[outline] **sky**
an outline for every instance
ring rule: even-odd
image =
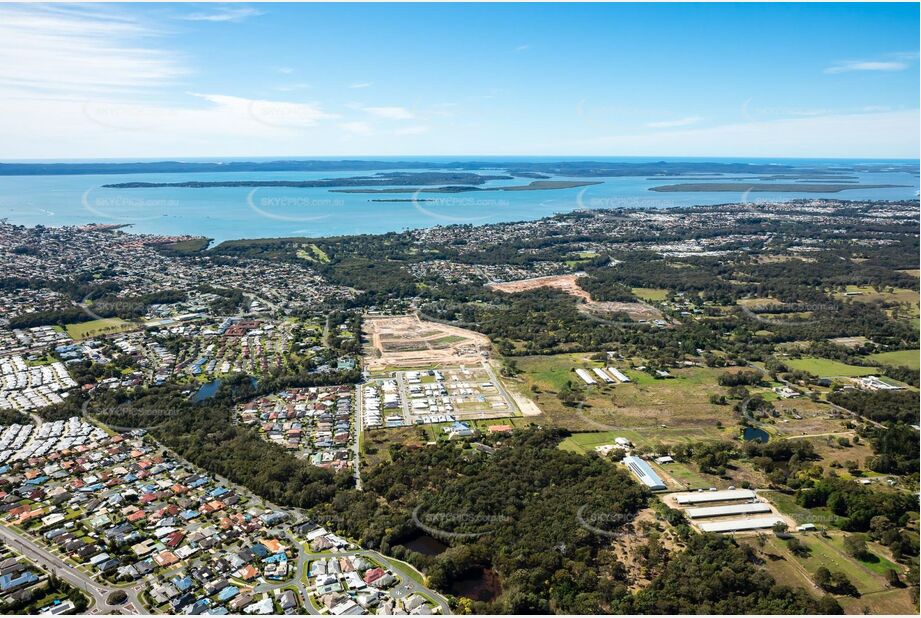
[[[398,4],[108,4],[0,5],[0,159],[376,156],[442,155],[919,158],[919,4]]]

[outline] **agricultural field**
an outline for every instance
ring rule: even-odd
[[[826,403],[816,402],[806,397],[801,397],[793,399],[778,399],[773,392],[768,391],[773,397],[765,396],[779,413],[779,417],[768,417],[763,420],[763,428],[776,437],[791,438],[848,432],[846,425],[846,419],[838,418],[838,414]]]
[[[721,489],[726,488],[732,483],[711,475],[705,475],[695,470],[693,465],[676,462],[660,465],[653,462],[648,463],[670,487],[679,490],[693,490],[714,487]]]
[[[919,294],[917,291],[903,288],[888,288],[878,291],[871,286],[866,286],[848,285],[845,292],[838,292],[834,295],[838,298],[846,298],[852,300],[863,302],[869,302],[880,301],[888,303],[910,303],[917,306],[919,301]]]
[[[592,453],[596,447],[614,443],[615,438],[620,437],[627,437],[622,432],[616,431],[600,431],[598,432],[590,432],[574,433],[570,436],[566,438],[560,443],[559,448],[572,452],[583,454]]]
[[[535,401],[542,411],[547,423],[577,431],[614,431],[639,445],[647,445],[705,439],[723,439],[736,435],[736,418],[730,406],[709,403],[710,394],[725,394],[726,390],[717,384],[718,376],[728,370],[696,367],[672,370],[673,379],[657,379],[647,373],[628,368],[624,362],[615,363],[632,381],[628,384],[586,386],[574,372],[575,368],[604,367],[606,363],[592,360],[590,354],[578,353],[546,356],[521,357],[515,359],[519,374],[512,385]],[[585,396],[582,405],[564,405],[559,396],[567,382]],[[728,428],[724,431],[717,427],[718,421]]]
[[[658,302],[666,300],[668,293],[668,289],[658,288],[648,288],[638,287],[631,290],[634,296],[643,300],[653,302]]]
[[[870,367],[850,365],[834,360],[816,357],[804,357],[797,359],[790,359],[784,360],[784,364],[793,369],[804,371],[820,377],[855,377],[878,374],[879,370],[874,367]]]
[[[918,350],[899,350],[874,354],[867,357],[869,361],[885,365],[898,366],[905,366],[917,370],[921,370],[921,352]]]
[[[847,470],[847,462],[858,462],[862,471],[862,476],[874,476],[878,474],[867,470],[864,466],[867,459],[874,455],[871,446],[865,441],[854,444],[854,434],[848,435],[809,438],[810,442],[814,445],[816,452],[821,458],[820,464],[830,471],[832,464],[838,464],[842,467],[834,469],[840,478],[853,478]],[[843,446],[838,443],[839,438],[847,439],[848,445]]]
[[[802,587],[817,596],[824,594],[812,581],[815,571],[823,566],[830,570],[844,573],[860,593],[860,597],[835,596],[847,614],[871,613],[876,614],[916,614],[917,610],[912,602],[912,588],[890,588],[885,579],[885,569],[895,568],[904,581],[905,575],[903,567],[896,565],[880,554],[883,549],[870,543],[870,549],[879,562],[865,562],[852,557],[843,548],[843,533],[831,532],[826,538],[818,534],[797,535],[798,539],[809,548],[808,556],[796,556],[788,548],[786,542],[772,535],[761,535],[763,547],[757,537],[740,541],[750,546],[763,561],[767,571],[781,583]]]
[[[772,490],[761,490],[760,495],[771,502],[780,512],[794,520],[797,525],[810,523],[822,528],[831,527],[838,518],[825,507],[809,509],[798,505],[794,495]]]
[[[115,317],[113,318],[106,318],[71,324],[64,326],[68,336],[77,341],[88,339],[98,336],[118,333],[136,329],[140,326],[136,323],[128,322],[120,318]]]

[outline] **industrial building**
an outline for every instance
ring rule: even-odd
[[[608,384],[612,384],[616,381],[612,378],[600,368],[593,368],[592,371],[604,382]]]
[[[628,456],[623,459],[624,463],[637,478],[650,489],[654,491],[666,489],[666,485],[662,480],[643,459],[633,456]]]
[[[678,504],[683,505],[711,502],[731,501],[740,500],[754,500],[756,496],[755,491],[744,489],[737,490],[729,490],[702,492],[693,492],[680,494],[676,494],[675,498]]]
[[[768,513],[772,512],[770,505],[762,502],[756,503],[736,504],[720,506],[689,508],[684,512],[692,519],[715,517],[720,517],[730,515],[738,515],[758,513]]]
[[[723,520],[699,524],[699,528],[704,532],[727,533],[768,528],[772,528],[777,523],[786,523],[783,519],[777,516],[772,516],[768,517],[752,518],[728,520]]]

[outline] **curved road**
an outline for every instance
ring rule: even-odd
[[[400,584],[390,589],[391,596],[395,599],[405,598],[413,594],[418,593],[436,602],[440,608],[442,615],[451,615],[449,602],[440,594],[419,584],[408,574],[409,568],[400,563],[390,559],[376,551],[358,549],[338,552],[326,552],[316,553],[299,550],[295,573],[291,578],[285,581],[261,584],[254,587],[254,592],[264,592],[296,586],[301,593],[303,604],[310,614],[318,616],[321,612],[314,605],[307,590],[307,586],[304,582],[308,562],[319,559],[327,559],[333,557],[365,556],[383,565],[401,580]],[[297,547],[301,547],[300,543],[288,534],[289,540]]]
[[[134,614],[149,613],[140,600],[140,593],[143,589],[143,584],[139,583],[132,587],[123,587],[100,584],[89,575],[69,565],[60,557],[46,549],[28,537],[5,526],[0,526],[0,536],[17,551],[69,584],[85,593],[91,598],[92,606],[88,613],[95,614],[127,613]],[[107,601],[108,595],[119,589],[128,595],[128,601],[121,605],[110,605]]]

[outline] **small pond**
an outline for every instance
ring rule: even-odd
[[[492,568],[484,568],[470,572],[465,578],[456,580],[450,587],[450,591],[452,595],[466,597],[476,601],[491,601],[497,598],[502,592],[501,584],[497,573]]]
[[[746,441],[757,441],[763,443],[767,443],[770,437],[768,433],[762,429],[751,427],[745,427],[743,431],[743,439]]]
[[[422,534],[400,544],[408,549],[427,556],[436,556],[448,549],[448,546],[441,541],[428,534]]]

